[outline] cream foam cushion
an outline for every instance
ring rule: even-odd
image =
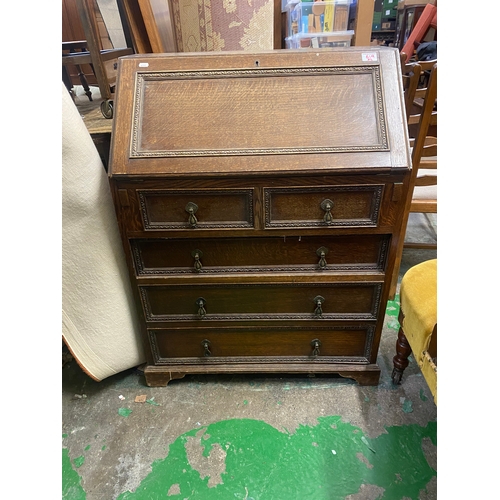
[[[62,85],[62,312],[62,331],[63,339],[80,366],[89,376],[98,381],[122,371],[139,365],[146,360],[139,334],[139,325],[134,303],[107,175],[97,150],[83,121],[65,86]]]

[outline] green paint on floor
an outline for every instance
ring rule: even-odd
[[[384,490],[383,499],[416,499],[436,473],[425,458],[422,441],[429,438],[435,446],[437,423],[431,422],[425,427],[414,425],[387,427],[387,432],[373,439],[366,438],[360,429],[342,421],[338,416],[318,417],[318,424],[314,426],[301,425],[294,433],[282,432],[262,421],[247,419],[226,420],[192,430],[180,436],[171,444],[166,458],[152,462],[152,470],[135,491],[122,493],[117,500],[153,500],[167,497],[174,499],[227,500],[231,499],[278,500],[302,499],[315,500],[343,500],[346,496],[356,494],[364,483]]]
[[[413,412],[413,402],[410,400],[405,400],[403,404],[402,408],[405,413],[409,413]]]
[[[396,295],[393,301],[389,300],[387,303],[386,312],[387,320],[386,327],[394,330],[398,331],[400,326],[398,320],[400,305],[399,294]]]
[[[368,441],[365,436],[361,436],[361,440],[368,448],[372,453],[376,453],[374,449],[373,449]]]
[[[127,408],[119,408],[118,411],[118,413],[120,416],[127,417],[132,413],[132,410]]]
[[[73,469],[69,455],[68,449],[62,448],[62,498],[66,500],[86,500],[86,494],[81,485],[81,479],[78,473]]]
[[[78,468],[82,466],[85,461],[85,457],[83,456],[79,456],[73,460],[73,464],[74,463],[76,468]]]

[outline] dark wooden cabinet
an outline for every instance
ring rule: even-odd
[[[380,376],[377,355],[403,215],[408,202],[410,159],[400,82],[399,55],[393,48],[351,48],[314,51],[279,50],[263,53],[182,54],[131,56],[120,59],[109,177],[148,356],[145,378],[149,386],[161,386],[188,373],[282,372],[287,373],[337,373],[363,384],[377,384]]]

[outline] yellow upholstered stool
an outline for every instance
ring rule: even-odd
[[[392,378],[394,383],[400,384],[403,372],[408,365],[408,357],[412,351],[415,359],[426,381],[437,405],[437,259],[433,259],[414,266],[407,271],[402,280],[400,291],[400,308],[399,319],[400,327],[396,349],[397,354],[393,358],[393,367]]]

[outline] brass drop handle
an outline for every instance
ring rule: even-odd
[[[312,356],[318,356],[320,353],[320,348],[322,344],[320,340],[318,339],[313,339],[310,343],[313,349],[312,352]]]
[[[202,265],[201,260],[200,260],[203,255],[202,251],[197,249],[191,252],[191,254],[194,258],[194,268],[196,272],[200,272],[201,271],[203,266]]]
[[[204,350],[204,356],[207,357],[211,356],[212,354],[209,348],[211,344],[209,340],[207,339],[203,339],[205,340],[202,340],[201,344]]]
[[[195,215],[198,209],[198,207],[195,203],[191,202],[190,202],[186,205],[185,209],[188,214],[189,214],[188,221],[189,225],[193,228],[197,226],[198,221]]]
[[[330,199],[326,199],[321,202],[321,207],[325,212],[325,216],[324,214],[323,221],[328,224],[329,224],[333,222],[333,217],[331,213],[331,211],[333,208],[333,203]]]
[[[315,312],[314,310],[314,314],[317,318],[321,318],[323,313],[322,306],[322,305],[325,300],[323,297],[318,295],[313,299],[316,305]]]
[[[206,315],[206,311],[205,307],[206,305],[206,301],[204,298],[200,297],[196,300],[196,304],[198,307],[198,315],[202,320]]]
[[[327,255],[329,250],[325,247],[321,247],[317,249],[316,253],[320,258],[318,265],[319,269],[325,269],[327,268],[326,255]]]

